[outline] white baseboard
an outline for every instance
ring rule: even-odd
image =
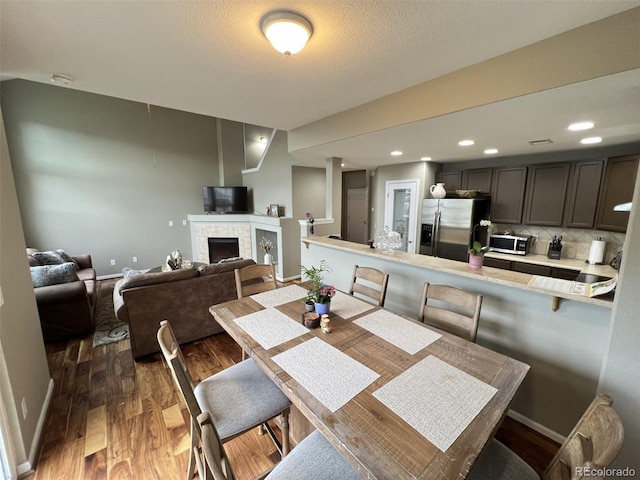
[[[554,431],[528,418],[521,414],[512,410],[509,410],[507,415],[517,421],[525,425],[544,436],[553,440],[560,444],[564,442],[566,437],[565,437]]]
[[[113,274],[107,275],[97,276],[96,280],[105,280],[107,279],[120,278],[124,276],[120,273],[116,273],[118,274]]]
[[[27,461],[21,464],[17,468],[18,478],[22,477],[28,474],[34,473],[33,466],[35,465],[38,448],[49,408],[51,402],[54,389],[54,383],[53,379],[50,379],[48,386],[47,392],[38,420],[32,442],[31,443]]]

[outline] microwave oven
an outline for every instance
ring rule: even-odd
[[[493,251],[503,253],[519,255],[525,255],[529,252],[531,241],[531,236],[513,235],[490,235],[490,250]]]

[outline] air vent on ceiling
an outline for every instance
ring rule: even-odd
[[[550,139],[539,139],[537,140],[533,140],[528,142],[530,145],[535,146],[548,144],[552,144],[554,142]]]

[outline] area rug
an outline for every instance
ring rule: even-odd
[[[117,280],[104,280],[99,282],[99,285],[96,316],[96,327],[94,336],[93,347],[107,344],[123,340],[129,338],[129,331],[128,324],[122,322],[115,316],[113,304],[113,289]]]

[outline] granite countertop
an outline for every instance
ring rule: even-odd
[[[431,269],[488,282],[501,284],[507,286],[534,291],[555,297],[612,308],[613,302],[609,299],[582,296],[534,287],[529,285],[534,275],[485,266],[476,270],[470,268],[468,263],[418,254],[402,252],[395,252],[391,254],[385,254],[379,249],[372,249],[367,245],[324,237],[301,237],[302,242],[378,258],[423,268]],[[577,273],[587,273],[612,278],[618,273],[608,265],[591,265],[578,260],[565,259],[551,260],[542,255],[536,255],[518,256],[491,252],[490,257],[495,258],[505,258],[514,261],[522,261],[526,258],[531,263],[539,261],[541,265],[547,265],[576,270]],[[506,257],[497,257],[504,254]]]

